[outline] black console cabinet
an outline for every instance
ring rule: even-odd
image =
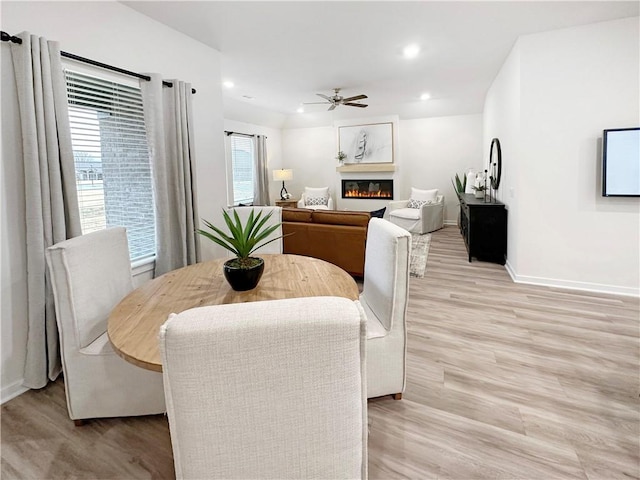
[[[476,199],[473,194],[458,194],[460,202],[460,229],[466,245],[470,263],[474,257],[480,260],[504,265],[506,261],[507,241],[507,211],[504,204],[497,201],[485,202],[481,199]]]

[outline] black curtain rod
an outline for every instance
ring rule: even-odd
[[[102,68],[148,81],[150,81],[152,77],[141,74],[110,65],[100,62],[63,51],[61,51],[61,56],[67,58]],[[22,44],[22,40],[18,37],[10,35],[2,30],[0,33],[2,41],[10,41],[13,43]],[[173,87],[173,82],[163,81],[163,85],[169,87]],[[195,94],[196,90],[192,88],[192,93]]]
[[[224,131],[224,133],[228,136],[233,135],[237,135],[249,137],[254,137],[257,135],[253,134],[247,134],[238,132],[228,131]]]

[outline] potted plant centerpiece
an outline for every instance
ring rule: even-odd
[[[250,256],[254,251],[282,237],[282,235],[267,241],[264,240],[282,224],[266,225],[273,212],[263,215],[260,211],[256,216],[254,209],[250,213],[244,226],[235,210],[232,218],[228,211],[223,211],[223,217],[229,231],[229,235],[204,219],[204,225],[213,232],[198,229],[197,232],[236,255],[236,257],[225,262],[223,269],[225,277],[233,290],[240,291],[250,290],[256,287],[264,270],[264,259]]]

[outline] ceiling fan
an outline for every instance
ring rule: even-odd
[[[364,108],[369,105],[358,103],[354,103],[355,101],[365,99],[369,97],[363,94],[351,97],[345,98],[339,95],[341,88],[334,88],[334,95],[330,97],[326,95],[318,93],[316,94],[326,100],[325,102],[309,102],[303,104],[330,104],[328,111],[334,110],[338,105],[343,105]]]

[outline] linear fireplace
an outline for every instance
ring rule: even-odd
[[[393,199],[393,179],[365,180],[346,180],[342,179],[342,198],[373,199]]]

